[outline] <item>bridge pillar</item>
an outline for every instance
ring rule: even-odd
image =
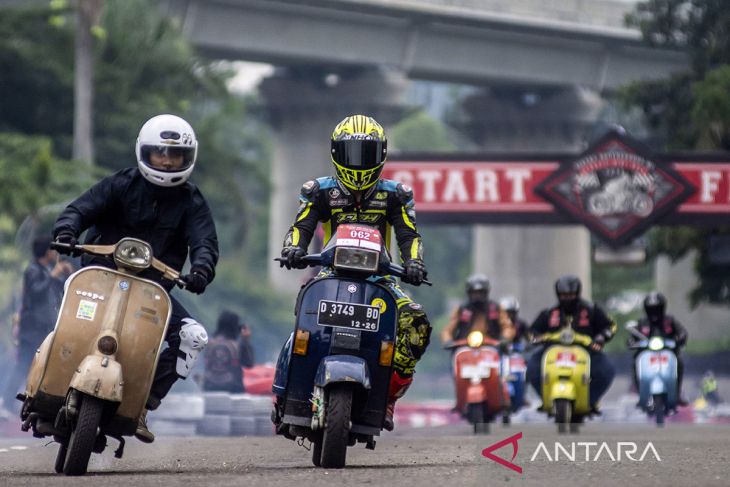
[[[401,100],[408,80],[398,72],[354,68],[334,71],[325,67],[307,67],[281,69],[261,83],[260,90],[266,101],[275,135],[271,173],[269,244],[269,274],[272,285],[279,290],[297,291],[305,275],[301,272],[283,271],[272,259],[279,256],[284,237],[295,217],[298,206],[298,196],[303,183],[314,178],[333,174],[329,151],[330,136],[336,124],[348,115],[359,113],[370,115],[385,126],[396,120],[401,110]]]
[[[497,87],[485,87],[480,93],[468,99],[464,105],[470,120],[465,129],[483,150],[505,152],[579,152],[585,148],[585,141],[598,120],[603,101],[597,93],[574,87]],[[556,226],[492,225],[477,225],[474,229],[473,259],[475,271],[489,275],[492,285],[492,295],[495,299],[506,294],[513,294],[520,300],[522,318],[531,322],[541,309],[555,302],[553,283],[560,275],[569,273],[577,275],[583,283],[583,297],[591,299],[591,254],[590,233],[585,227],[577,225]]]
[[[661,256],[657,258],[655,272],[657,284],[657,290],[663,293],[667,299],[667,313],[673,315],[687,330],[691,340],[701,340],[721,342],[728,339],[728,307],[726,306],[703,303],[693,310],[689,301],[688,295],[698,282],[696,271],[694,270],[695,252],[691,252],[686,256],[673,264],[667,256]]]

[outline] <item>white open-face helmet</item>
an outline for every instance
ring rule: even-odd
[[[186,182],[193,171],[197,155],[198,144],[194,131],[190,124],[180,117],[169,114],[161,114],[150,119],[142,126],[135,147],[139,170],[146,179],[156,185],[166,187],[178,186]],[[169,170],[153,167],[150,162],[150,155],[153,150],[165,154],[183,155],[183,163],[181,167]]]

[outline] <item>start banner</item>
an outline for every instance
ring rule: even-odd
[[[622,133],[611,131],[581,154],[535,155],[402,155],[392,159],[384,166],[383,177],[401,182],[413,188],[420,221],[522,224],[556,224],[577,223],[584,224],[612,246],[623,246],[655,224],[718,224],[730,211],[730,154],[654,154],[641,144]]]

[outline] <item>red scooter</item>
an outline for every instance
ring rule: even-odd
[[[509,376],[509,360],[502,360],[498,341],[484,336],[480,331],[473,331],[464,339],[451,342],[443,348],[453,349],[453,369],[456,392],[456,410],[474,426],[474,434],[489,433],[489,424],[496,416],[501,414],[504,424],[509,423],[510,403],[509,390],[503,378]]]

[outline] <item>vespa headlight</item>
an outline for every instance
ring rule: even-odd
[[[565,345],[569,345],[573,343],[575,339],[575,335],[572,329],[565,329],[567,330],[563,330],[560,334],[560,338],[559,339],[561,343]]]
[[[148,268],[151,264],[152,258],[152,250],[150,245],[140,240],[134,239],[123,239],[116,246],[113,257],[117,266],[141,270]]]
[[[648,348],[653,351],[657,351],[663,349],[664,347],[664,341],[661,337],[655,336],[656,337],[652,337],[649,341]]]
[[[467,339],[467,343],[469,347],[476,348],[480,347],[483,343],[484,337],[483,333],[479,331],[473,331],[468,334]]]
[[[338,247],[335,251],[333,266],[336,269],[352,270],[364,272],[375,273],[378,268],[380,252],[361,248],[342,247]]]

